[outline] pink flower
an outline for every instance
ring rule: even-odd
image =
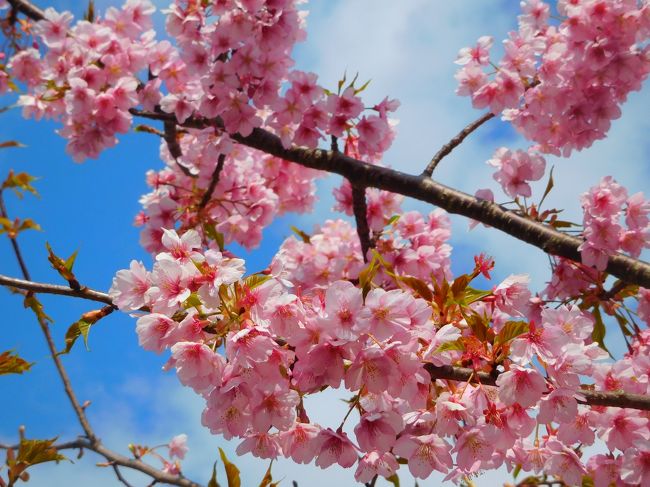
[[[171,347],[172,356],[170,362],[176,369],[180,382],[184,385],[191,387],[198,392],[203,392],[219,384],[225,364],[223,358],[218,354],[213,351],[206,345],[201,343],[185,342],[178,342]]]
[[[370,482],[375,476],[380,475],[385,478],[391,477],[395,474],[399,467],[397,460],[392,453],[381,453],[374,451],[372,451],[363,456],[359,461],[357,469],[355,473],[355,479],[357,482],[366,483]]]
[[[169,452],[169,457],[175,457],[180,459],[184,458],[189,449],[187,445],[187,434],[180,434],[173,437],[168,444]]]
[[[307,423],[302,423],[296,422],[292,428],[279,434],[279,440],[284,455],[291,458],[294,462],[303,464],[310,463],[316,455],[320,446],[316,441],[321,429],[318,426]]]
[[[252,453],[254,457],[265,459],[275,459],[280,453],[280,447],[278,443],[278,438],[276,434],[260,433],[246,436],[243,442],[237,447],[236,451],[238,455],[242,455],[248,452]]]
[[[414,477],[425,479],[435,470],[445,473],[451,468],[453,464],[450,452],[450,446],[439,436],[432,434],[421,436],[415,436],[405,435],[401,436],[395,445],[394,450],[397,454],[407,459],[408,461],[409,470]]]
[[[458,468],[465,473],[473,473],[480,469],[482,464],[491,458],[494,451],[494,445],[485,426],[482,428],[473,428],[465,431],[457,440],[453,450],[457,452],[456,463]]]
[[[345,468],[351,467],[357,460],[357,455],[356,450],[344,432],[335,432],[329,428],[321,431],[316,441],[318,452],[316,461],[316,465],[324,469],[335,463]]]
[[[576,453],[571,449],[566,447],[556,440],[551,440],[547,442],[547,447],[550,454],[545,464],[545,471],[560,478],[566,483],[570,485],[581,485],[582,477],[588,473]]]
[[[472,48],[467,47],[463,48],[459,51],[458,57],[455,63],[461,65],[466,65],[470,63],[481,65],[487,65],[489,62],[489,51],[493,44],[493,38],[489,36],[483,36],[479,38],[476,46]]]
[[[514,365],[510,369],[510,370],[499,375],[497,379],[496,383],[499,388],[498,394],[501,401],[506,405],[511,405],[517,403],[525,408],[535,406],[547,388],[546,383],[542,375],[535,369],[524,368]]]
[[[622,480],[629,484],[640,485],[650,485],[650,441],[640,441],[636,447],[632,447],[626,450],[623,456],[623,461],[620,472]]]
[[[369,413],[362,416],[360,422],[355,428],[355,434],[360,447],[363,451],[369,452],[374,450],[380,453],[388,452],[395,442],[397,436],[401,431],[403,427],[403,422],[400,415],[392,411],[387,411],[380,413]]]
[[[137,320],[136,330],[139,339],[139,343],[145,350],[154,351],[160,354],[164,349],[173,345],[176,341],[174,335],[177,328],[178,324],[163,314],[152,313],[141,317]]]
[[[132,259],[129,270],[122,270],[118,271],[114,278],[110,289],[109,294],[114,304],[122,311],[134,311],[146,305],[148,301],[146,295],[152,283],[150,275],[141,262],[133,260]]]
[[[492,159],[487,162],[498,170],[494,175],[494,179],[500,183],[505,193],[514,198],[520,195],[529,198],[532,194],[528,181],[535,181],[540,179],[544,175],[545,167],[545,159],[539,155],[532,154],[519,150],[513,152],[506,148],[502,147],[496,151]]]

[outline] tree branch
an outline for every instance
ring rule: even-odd
[[[367,254],[372,245],[370,237],[370,231],[367,219],[367,204],[365,191],[367,190],[364,186],[351,183],[352,188],[353,210],[356,222],[357,231],[359,238],[364,262],[367,263],[368,259]]]
[[[8,3],[17,11],[30,18],[35,21],[43,20],[45,17],[44,11],[39,8],[28,1],[22,0],[8,0]]]
[[[446,186],[425,176],[415,176],[385,167],[368,164],[340,153],[318,149],[310,149],[299,147],[284,148],[279,137],[261,129],[254,129],[251,135],[244,137],[238,134],[231,136],[233,140],[266,153],[307,167],[341,175],[354,184],[381,189],[433,204],[451,213],[461,215],[493,227],[518,239],[535,246],[547,253],[580,262],[581,258],[578,248],[583,240],[560,232],[549,226],[517,214],[497,204],[486,201]],[[616,252],[608,258],[607,272],[627,282],[650,288],[650,264]],[[224,128],[221,119],[190,118],[181,126],[199,129],[210,127]],[[150,112],[131,109],[133,115],[155,120],[174,119],[174,115],[158,111]]]
[[[209,202],[216,187],[219,181],[221,172],[223,169],[226,156],[225,154],[219,154],[218,161],[212,176],[211,180],[208,187],[199,204],[199,209],[204,209]]]
[[[436,153],[422,174],[424,176],[431,177],[435,169],[442,159],[448,155],[459,145],[463,142],[465,138],[486,122],[495,117],[494,113],[488,112],[478,119],[468,125],[463,129],[453,138],[448,142],[442,146],[440,150]]]
[[[171,119],[169,119],[164,121],[164,130],[163,137],[166,143],[171,156],[173,157],[177,165],[186,176],[191,177],[195,177],[188,168],[182,165],[179,160],[182,156],[182,150],[178,141],[176,121]]]
[[[109,450],[99,443],[95,444],[91,443],[88,439],[81,437],[74,440],[53,445],[57,451],[75,449],[86,449],[94,452],[100,455],[110,462],[112,467],[119,466],[139,471],[149,476],[157,482],[172,485],[183,487],[201,487],[201,485],[183,477],[166,473],[140,460],[130,458]],[[4,445],[0,444],[0,449],[6,449],[10,448],[17,449],[19,445]]]
[[[576,392],[584,397],[584,400],[578,400],[578,403],[593,406],[617,407],[643,410],[650,411],[650,396],[619,392],[603,392],[581,389]],[[424,367],[429,374],[432,380],[440,379],[445,380],[452,380],[462,382],[474,381],[486,385],[496,386],[496,381],[500,373],[489,374],[484,372],[476,372],[471,368],[454,367],[449,365],[441,366],[436,366],[428,362]]]
[[[63,295],[80,298],[112,305],[112,300],[108,294],[100,292],[84,287],[77,291],[67,286],[51,284],[47,284],[0,275],[0,285],[6,286],[36,293]]]
[[[601,392],[582,389],[576,392],[585,397],[585,401],[577,401],[592,406],[602,406],[628,408],[650,411],[650,396],[618,392]],[[105,303],[110,300],[110,295],[85,288],[85,295],[80,295],[78,291],[63,286],[31,282],[0,275],[0,283],[37,293],[55,294],[94,300]],[[465,382],[474,380],[486,385],[495,386],[499,373],[491,374],[483,372],[476,372],[468,368],[456,367],[448,365],[444,366],[436,366],[427,362],[424,367],[430,375],[432,380],[438,379]]]

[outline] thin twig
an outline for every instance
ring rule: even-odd
[[[64,389],[83,429],[91,443],[98,442],[94,432],[89,423],[85,414],[84,410],[79,402],[73,389],[68,375],[58,355],[54,341],[50,332],[48,323],[44,316],[37,314],[37,318],[48,347],[60,377],[63,383]],[[20,265],[23,275],[26,280],[31,281],[30,274],[17,241],[17,237],[10,238],[15,256]],[[2,197],[2,193],[0,190],[0,216],[9,219]]]
[[[112,305],[112,300],[108,294],[83,287],[78,291],[66,286],[60,285],[42,283],[10,277],[4,275],[0,275],[0,285],[32,292],[50,294],[63,295],[80,298]]]
[[[219,181],[221,172],[223,170],[226,154],[219,154],[218,161],[211,178],[209,185],[200,202],[198,207],[200,210],[206,207],[209,202],[216,187]]]
[[[367,204],[365,192],[366,187],[351,183],[352,187],[353,211],[356,222],[357,231],[360,241],[363,258],[364,262],[368,262],[367,254],[372,245],[370,237],[370,231],[367,219]]]
[[[103,446],[91,426],[86,416],[84,408],[79,402],[74,391],[69,377],[58,354],[47,320],[41,315],[37,315],[37,320],[44,336],[53,361],[63,384],[65,392],[83,430],[86,436],[75,441],[64,444],[65,448],[84,448],[96,452],[113,464],[122,466],[140,471],[148,475],[155,480],[160,482],[183,487],[200,487],[199,485],[187,479],[163,472],[139,460],[134,460],[119,454]],[[30,293],[43,292],[42,288],[49,288],[53,294],[62,294],[100,301],[112,305],[110,298],[107,294],[101,293],[84,288],[77,290],[69,288],[62,293],[64,286],[46,285],[31,283],[30,275],[16,238],[9,239],[14,243],[13,247],[15,255],[21,266],[25,281],[3,277],[5,282],[9,281],[16,287],[26,290]],[[0,204],[0,217],[9,218],[4,204]],[[25,282],[29,282],[28,287],[24,286]],[[15,284],[23,285],[23,287],[15,286]]]
[[[463,142],[465,138],[486,122],[495,117],[494,113],[488,112],[478,119],[468,125],[463,129],[452,139],[441,147],[439,151],[435,154],[426,168],[423,172],[423,176],[431,177],[435,169],[442,159],[448,155],[458,146]]]
[[[122,475],[117,464],[113,463],[111,465],[113,469],[118,480],[127,487],[133,487]]]

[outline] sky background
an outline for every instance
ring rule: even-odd
[[[309,3],[308,39],[296,49],[297,68],[318,73],[324,86],[334,86],[344,71],[360,74],[360,80],[373,79],[363,98],[371,104],[387,97],[400,99],[398,137],[385,159],[391,166],[405,172],[420,173],[437,149],[481,113],[472,109],[468,99],[455,96],[454,61],[459,48],[472,44],[480,35],[493,35],[497,46],[515,26],[518,2],[511,0],[458,0],[454,2],[423,0],[314,0]],[[60,282],[46,259],[45,241],[62,257],[79,250],[75,271],[82,284],[106,291],[116,271],[128,267],[131,258],[151,262],[138,243],[139,230],[131,225],[141,195],[148,191],[143,179],[146,170],[160,168],[157,137],[130,133],[98,159],[76,164],[64,153],[65,141],[56,135],[57,123],[24,121],[18,110],[11,110],[0,117],[0,141],[16,139],[28,145],[24,149],[0,150],[0,179],[11,169],[28,172],[41,178],[36,185],[42,197],[20,200],[7,193],[7,206],[12,217],[32,218],[43,226],[43,232],[26,232],[19,237],[34,281]],[[80,342],[64,360],[80,400],[92,400],[87,414],[105,445],[127,454],[127,443],[157,445],[184,431],[189,435],[190,452],[183,465],[186,476],[206,484],[220,445],[242,470],[243,485],[258,485],[268,464],[248,455],[237,459],[234,453],[237,444],[210,434],[200,423],[202,399],[160,370],[167,358],[139,349],[133,318],[116,312],[91,330],[88,353]],[[13,349],[36,364],[26,375],[0,377],[0,442],[14,442],[19,425],[26,425],[28,437],[69,439],[81,432],[64,394],[33,315],[22,307],[21,300],[0,288],[0,350]],[[610,173],[632,193],[648,190],[648,109],[650,96],[647,91],[633,94],[623,108],[623,117],[613,123],[609,138],[566,160],[547,159],[549,169],[554,163],[556,187],[548,199],[548,205],[566,209],[567,219],[580,220],[579,195]],[[547,258],[541,251],[497,232],[479,227],[469,233],[467,219],[453,217],[453,272],[466,272],[474,266],[472,256],[483,251],[496,257],[495,283],[513,273],[530,273],[533,291],[541,289],[549,275]],[[505,124],[493,119],[442,162],[434,175],[441,182],[473,194],[479,188],[492,187],[499,201],[506,201],[485,162],[499,146],[526,147],[526,142]],[[265,231],[261,248],[243,255],[251,272],[265,267],[294,224],[308,231],[324,219],[342,217],[332,212],[331,188],[341,180],[333,176],[319,183],[319,200],[312,215],[282,217]],[[101,459],[88,452],[81,461],[30,468],[32,486],[118,485],[112,470],[93,466]],[[326,470],[279,460],[273,468],[276,479],[297,480],[300,486],[353,485],[354,469],[331,468]],[[61,348],[66,329],[94,304],[63,297],[41,296],[46,312],[56,321],[52,328]],[[337,425],[347,409],[335,393],[312,399],[313,419],[326,425]],[[0,273],[19,277],[20,273],[7,240],[0,238]],[[78,18],[85,7],[84,2],[55,0],[38,5],[71,10]],[[510,478],[503,470],[477,479],[478,485],[495,485]],[[429,212],[431,207],[407,200],[404,207]],[[611,349],[621,352],[621,345],[612,332],[608,338]],[[439,485],[441,477],[433,475],[420,486]],[[136,485],[148,485],[138,474],[128,474]],[[414,485],[406,470],[402,468],[403,485]],[[112,2],[96,1],[100,13]],[[539,197],[546,180],[536,186]],[[157,26],[162,26],[162,16],[157,13]],[[0,105],[13,102],[5,96]]]

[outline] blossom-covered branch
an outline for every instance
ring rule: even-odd
[[[109,294],[85,288],[81,291],[77,291],[65,286],[28,281],[0,275],[0,284],[37,293],[64,295],[97,301],[99,302],[113,304],[113,301]],[[609,392],[598,392],[582,389],[576,392],[584,397],[583,403],[589,405],[630,408],[650,411],[650,397],[636,394]],[[449,380],[463,382],[473,382],[492,386],[496,385],[498,374],[489,374],[482,372],[477,372],[467,368],[447,366],[437,366],[429,363],[424,365],[432,380]]]

